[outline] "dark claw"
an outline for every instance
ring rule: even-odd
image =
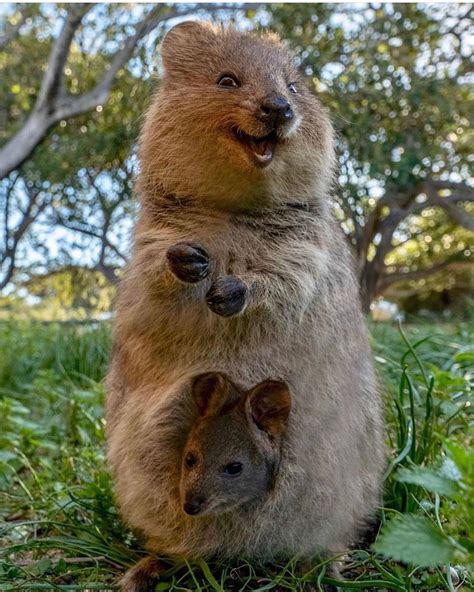
[[[191,283],[195,283],[204,279],[208,276],[210,268],[210,263],[208,254],[203,248],[195,244],[182,242],[172,246],[168,250],[166,254],[170,269],[177,278],[184,282]]]
[[[242,311],[246,303],[247,287],[241,280],[234,276],[229,275],[218,278],[212,285],[206,296],[206,302],[211,311],[221,316],[228,317],[236,314]]]

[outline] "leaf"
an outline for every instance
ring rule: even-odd
[[[423,467],[415,467],[410,469],[404,468],[400,468],[395,475],[396,480],[400,482],[414,484],[423,487],[429,491],[445,496],[450,497],[454,496],[457,492],[457,483],[453,480],[432,469]]]
[[[459,489],[459,481],[462,481],[462,475],[458,467],[452,458],[446,457],[444,460],[440,470],[441,475],[446,478],[457,483]]]
[[[215,592],[224,592],[223,588],[220,585],[214,577],[207,563],[203,559],[199,559],[197,563],[201,569],[206,579],[211,586]]]
[[[42,576],[46,574],[51,568],[52,564],[51,560],[47,558],[43,558],[32,565],[29,570],[30,573],[37,576]]]
[[[466,362],[470,364],[474,364],[474,351],[466,351],[464,352],[460,352],[456,354],[453,358],[455,362],[460,363]]]
[[[0,450],[0,462],[8,462],[17,458],[17,454],[14,453],[8,450]]]
[[[444,446],[447,450],[449,456],[454,462],[465,479],[470,475],[474,476],[474,449],[464,447],[455,442],[451,442],[446,439]]]
[[[378,553],[386,557],[412,565],[432,567],[450,563],[453,559],[455,554],[455,548],[448,538],[425,517],[411,514],[406,514],[401,517],[391,520],[384,528],[372,548]]]

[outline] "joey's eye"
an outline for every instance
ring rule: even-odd
[[[297,94],[298,90],[297,92],[296,84],[294,83],[290,83],[288,86],[288,90],[293,94]]]
[[[234,462],[227,464],[224,468],[223,472],[227,475],[235,476],[241,473],[243,468],[242,463],[238,462]]]
[[[191,468],[191,467],[195,466],[195,465],[197,461],[195,456],[190,452],[189,452],[186,457],[185,459],[185,463],[187,467]]]
[[[230,75],[227,74],[220,77],[217,83],[220,86],[230,88],[237,88],[241,85],[240,84],[236,78]]]

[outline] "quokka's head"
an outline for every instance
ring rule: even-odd
[[[269,201],[296,201],[327,187],[333,167],[333,143],[332,128],[325,111],[307,86],[290,53],[275,34],[258,35],[214,27],[207,23],[185,22],[175,27],[166,35],[161,49],[164,71],[162,83],[146,119],[141,140],[142,186],[150,188],[157,186],[174,195],[211,200],[223,206],[265,205]]]
[[[282,438],[286,430],[291,404],[291,398],[287,387],[283,382],[271,381],[263,382],[246,392],[242,391],[223,374],[207,373],[194,378],[191,392],[198,410],[197,420],[191,429],[184,448],[181,471],[180,492],[182,508],[187,515],[198,516],[224,513],[244,504],[263,497],[271,490],[277,473],[280,460]]]

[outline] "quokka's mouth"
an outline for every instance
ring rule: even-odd
[[[232,133],[235,139],[246,149],[254,163],[258,166],[263,168],[267,166],[272,162],[277,142],[277,136],[275,130],[264,136],[258,137],[247,134],[239,129],[233,129]]]

